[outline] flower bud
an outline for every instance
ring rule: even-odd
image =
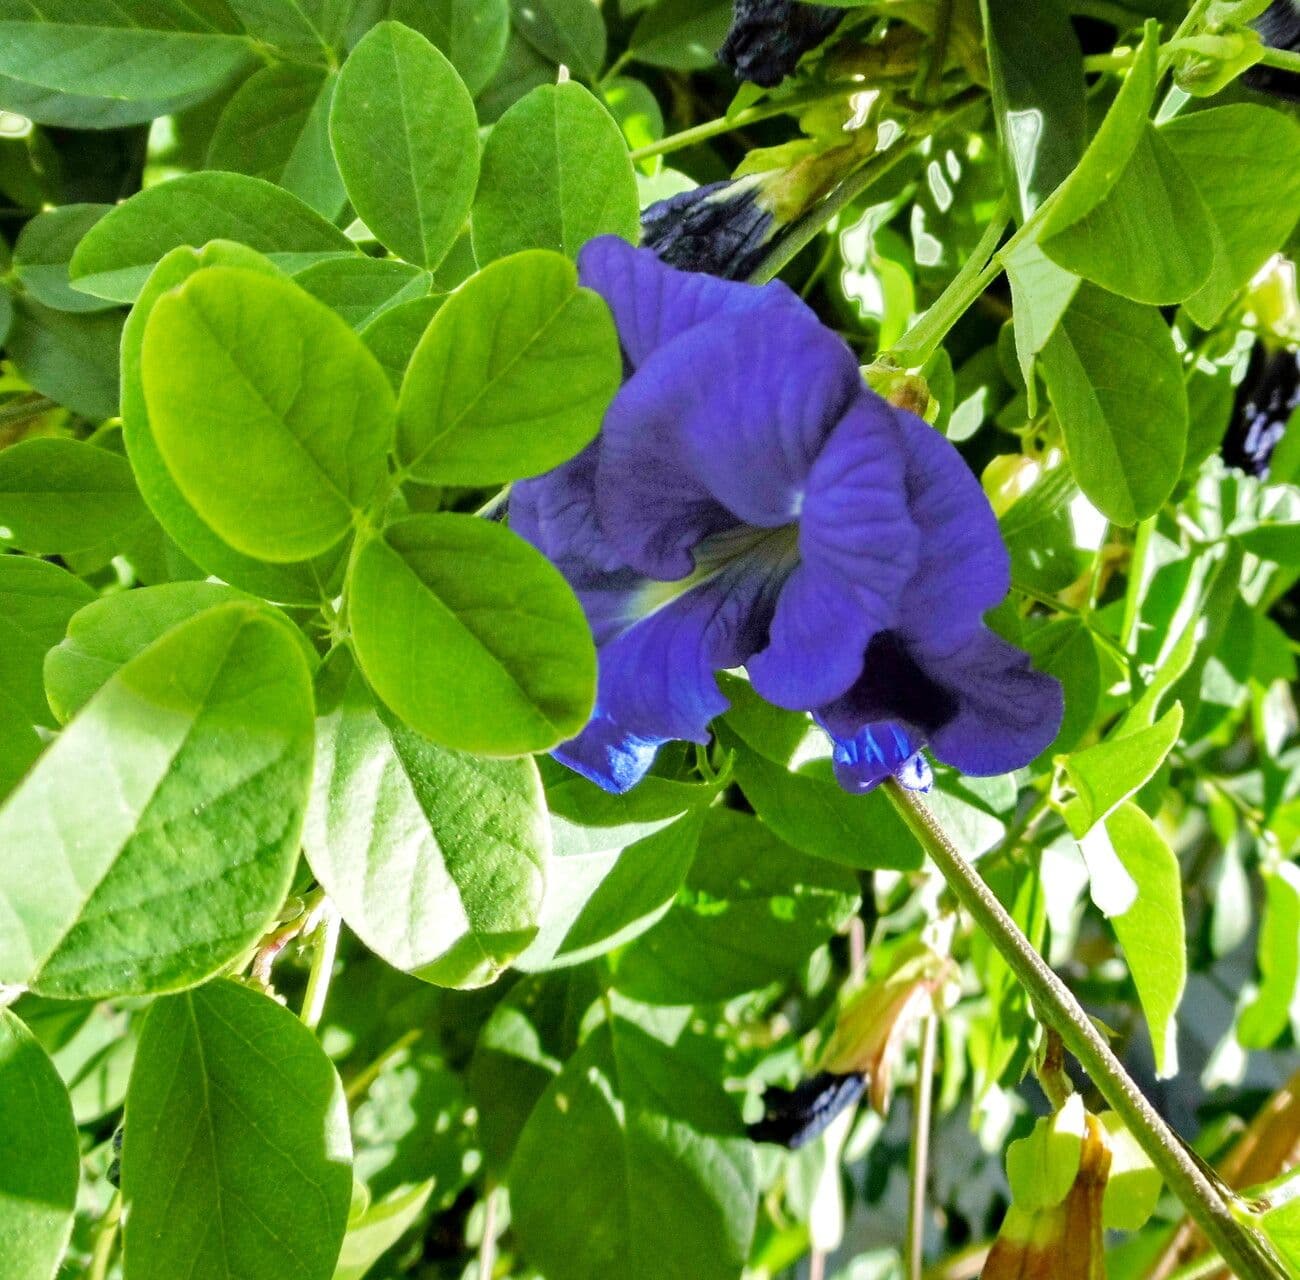
[[[1088,1115],[1081,1143],[1077,1174],[1061,1202],[1028,1209],[1012,1205],[981,1273],[981,1280],[1105,1280],[1103,1201],[1111,1163],[1111,1152],[1103,1126],[1095,1116]]]
[[[859,1073],[869,1081],[871,1107],[882,1115],[887,1111],[892,1088],[892,1078],[909,1028],[933,1005],[935,997],[955,971],[952,962],[921,943],[901,948],[889,973],[870,980],[844,1003],[820,1064],[823,1070],[836,1074]]]

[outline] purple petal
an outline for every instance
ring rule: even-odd
[[[1063,713],[1063,692],[1057,680],[1033,668],[1029,656],[986,629],[981,629],[960,652],[930,666],[933,677],[953,691],[957,704],[956,713],[931,733],[931,746],[936,758],[972,776],[989,776],[1024,767],[1051,745],[1059,730]]]
[[[903,600],[897,624],[919,657],[940,659],[961,649],[982,629],[983,614],[1003,601],[1010,587],[1009,559],[995,516],[979,483],[956,449],[934,429],[907,412],[895,413],[906,449],[908,502],[914,519],[921,531],[920,559]]]
[[[917,771],[915,778],[908,781],[910,789],[929,789],[929,770],[918,750],[919,746],[902,726],[886,721],[866,725],[850,737],[835,737],[833,745],[833,769],[840,786],[847,791],[858,794],[870,791],[886,778],[899,775],[904,770]]]
[[[625,792],[640,782],[653,765],[658,749],[667,739],[644,739],[631,734],[606,716],[598,716],[591,721],[577,737],[563,744],[552,752],[555,759],[607,791],[618,794]]]
[[[677,339],[661,356],[678,362],[681,377],[690,384],[690,411],[679,417],[678,428],[688,466],[712,496],[747,524],[772,527],[794,521],[802,508],[809,474],[820,453],[863,385],[856,358],[839,338],[797,310],[780,308],[746,317],[722,317]]]
[[[871,637],[892,626],[918,556],[919,535],[904,494],[904,467],[894,415],[884,402],[863,388],[810,471],[800,526],[801,565],[783,591],[772,624],[769,647],[751,661],[748,668],[756,690],[771,702],[792,709],[811,709],[839,697],[858,679]]]
[[[810,317],[814,314],[786,285],[776,282],[760,287],[721,280],[705,274],[677,271],[667,265],[650,250],[636,249],[618,237],[602,236],[587,243],[578,258],[580,282],[600,294],[611,308],[626,359],[634,371],[656,350],[694,326],[725,316],[788,308]]]
[[[716,573],[655,609],[599,650],[599,684],[596,710],[643,739],[681,739],[703,743],[709,740],[708,723],[730,706],[716,682],[715,671],[742,665],[764,641],[780,581],[780,573],[760,555],[749,555],[728,563]],[[665,587],[651,583],[641,598],[643,606],[654,606]]]
[[[621,556],[600,532],[595,505],[595,482],[600,443],[598,439],[569,461],[541,476],[516,482],[512,487],[509,502],[509,523],[512,528],[561,568],[566,565],[589,566],[604,570],[614,570],[622,565]]]

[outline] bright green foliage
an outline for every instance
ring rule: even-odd
[[[126,1105],[121,1184],[127,1212],[125,1255],[130,1274],[143,1280],[163,1280],[189,1268],[196,1277],[275,1274],[297,1280],[330,1280],[347,1221],[351,1182],[351,1151],[345,1099],[336,1071],[310,1033],[290,1012],[268,997],[226,980],[157,1002],[146,1017]]]
[[[4,1118],[7,1156],[0,1178],[0,1247],[6,1260],[6,1271],[17,1280],[50,1280],[57,1270],[72,1229],[79,1180],[78,1139],[68,1095],[52,1063],[28,1028],[10,1010],[0,1010],[0,1113]]]
[[[511,1173],[516,1226],[530,1252],[555,1280],[614,1273],[635,1280],[705,1280],[735,1275],[748,1248],[753,1228],[756,1190],[753,1155],[727,1098],[669,1047],[632,1022],[617,1017],[593,1033],[544,1093],[520,1136]],[[575,1235],[564,1224],[582,1221],[586,1229]],[[689,1216],[673,1211],[682,1202],[693,1205]]]
[[[254,607],[232,605],[205,612],[167,634],[110,678],[0,809],[0,835],[9,854],[0,868],[0,980],[63,998],[175,990],[207,978],[256,940],[280,906],[293,870],[311,756],[309,679],[300,651],[286,629]],[[122,726],[132,726],[130,739],[117,737]]]
[[[298,561],[328,550],[344,536],[357,513],[367,506],[385,475],[385,459],[395,426],[395,406],[386,378],[366,348],[337,315],[292,284],[239,268],[204,268],[154,304],[141,348],[141,378],[151,427],[164,462],[196,512],[231,546],[247,555],[275,562]],[[256,483],[252,493],[231,485],[226,466],[233,450]]]
[[[484,149],[483,168],[473,212],[473,247],[481,264],[527,248],[546,248],[574,257],[585,242],[598,234],[619,234],[630,240],[637,239],[637,198],[634,172],[617,124],[595,97],[576,83],[537,87],[507,112],[495,126]]]
[[[490,485],[541,473],[574,455],[594,437],[621,378],[622,358],[609,310],[597,295],[578,286],[576,268],[560,255],[534,250],[503,259],[480,273],[441,308],[412,356],[401,394],[397,454],[408,475],[425,483]]]
[[[407,260],[433,269],[446,256],[467,217],[478,177],[476,121],[472,100],[450,61],[420,34],[398,23],[384,23],[374,28],[350,56],[341,75],[331,114],[330,136],[348,194],[359,215],[384,244]]]
[[[765,703],[742,670],[717,673],[727,704],[706,741],[666,743],[639,785],[611,795],[548,755],[585,726],[598,698],[597,652],[653,594],[624,595],[617,568],[589,623],[569,581],[521,537],[520,487],[579,456],[579,486],[657,298],[619,299],[619,323],[577,265],[591,238],[610,234],[787,291],[847,342],[869,383],[945,435],[983,485],[1007,548],[1010,590],[984,622],[1062,684],[1065,715],[1057,738],[1014,775],[972,778],[937,762],[925,807],[1098,1027],[1125,1068],[1204,1161],[1254,1185],[1234,1217],[1300,1268],[1293,1053],[1300,1030],[1300,416],[1286,407],[1300,339],[1300,126],[1294,105],[1258,88],[1284,72],[1248,24],[1264,4],[983,0],[772,5],[775,17],[829,32],[769,88],[718,66],[732,0],[0,0],[0,1133],[0,1275],[23,1280],[794,1280],[974,1274],[995,1236],[1041,1249],[1021,1267],[1144,1280],[1213,1268],[1183,1252],[1186,1187],[1162,1182],[1150,1132],[1049,1035],[1055,1017],[978,913],[960,906],[885,788],[851,795],[816,718]],[[853,1086],[817,1074],[867,1065],[866,1091],[797,1151],[778,1141]],[[873,513],[850,502],[821,547],[850,569]],[[557,501],[537,519],[613,542],[612,512]],[[926,553],[961,550],[935,491],[919,515]],[[919,1096],[933,1100],[928,1169],[913,1171]],[[907,1244],[909,1191],[923,1190],[921,1257]],[[730,52],[764,79],[763,50],[739,39]],[[677,281],[683,314],[714,287]],[[1078,1182],[1105,1146],[1105,1189]],[[920,1069],[934,1027],[935,1078]]]
[[[549,748],[573,736],[588,719],[594,696],[595,655],[578,603],[557,571],[527,544],[499,526],[450,515],[412,517],[391,525],[382,536],[365,539],[355,558],[349,587],[350,621],[361,668],[384,702],[413,728],[445,746],[492,755],[510,755]]]
[[[551,844],[540,780],[531,759],[484,760],[437,746],[378,709],[358,675],[339,672],[347,681],[333,709],[320,718],[315,782],[304,840],[311,866],[352,929],[383,959],[430,982],[451,986],[478,986],[492,981],[535,935]]]

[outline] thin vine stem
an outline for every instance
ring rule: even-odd
[[[311,1030],[316,1031],[322,1018],[334,967],[341,926],[341,916],[329,901],[325,900],[321,908],[323,917],[318,927],[300,1019]]]
[[[1235,1197],[1209,1174],[1147,1100],[1071,992],[1037,952],[978,873],[953,844],[921,798],[890,779],[885,788],[891,803],[943,876],[953,894],[1000,953],[1032,1000],[1039,1017],[1057,1033],[1114,1111],[1119,1115],[1167,1184],[1240,1280],[1287,1280],[1287,1272],[1266,1243],[1243,1225],[1234,1214]]]
[[[909,1155],[909,1192],[906,1241],[907,1249],[904,1273],[906,1280],[922,1280],[924,1272],[924,1246],[930,1151],[932,1132],[932,1113],[935,1064],[939,1025],[939,1018],[933,1010],[928,1010],[922,1022],[921,1036],[913,1098],[912,1127]]]

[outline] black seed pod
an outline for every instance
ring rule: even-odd
[[[839,1114],[863,1095],[866,1086],[865,1077],[860,1074],[845,1075],[823,1072],[802,1082],[792,1090],[769,1086],[764,1093],[765,1114],[763,1119],[748,1126],[748,1134],[753,1141],[774,1143],[795,1150],[817,1138]]]
[[[801,4],[794,0],[734,0],[733,23],[718,58],[741,78],[768,88],[774,86],[792,72],[803,54],[821,43],[841,23],[845,10],[826,6]]]
[[[1238,389],[1232,419],[1222,445],[1222,457],[1226,463],[1256,477],[1266,478],[1274,451],[1284,435],[1288,419],[1300,404],[1300,354],[1283,350],[1267,356],[1258,345],[1252,356],[1247,376]]]

